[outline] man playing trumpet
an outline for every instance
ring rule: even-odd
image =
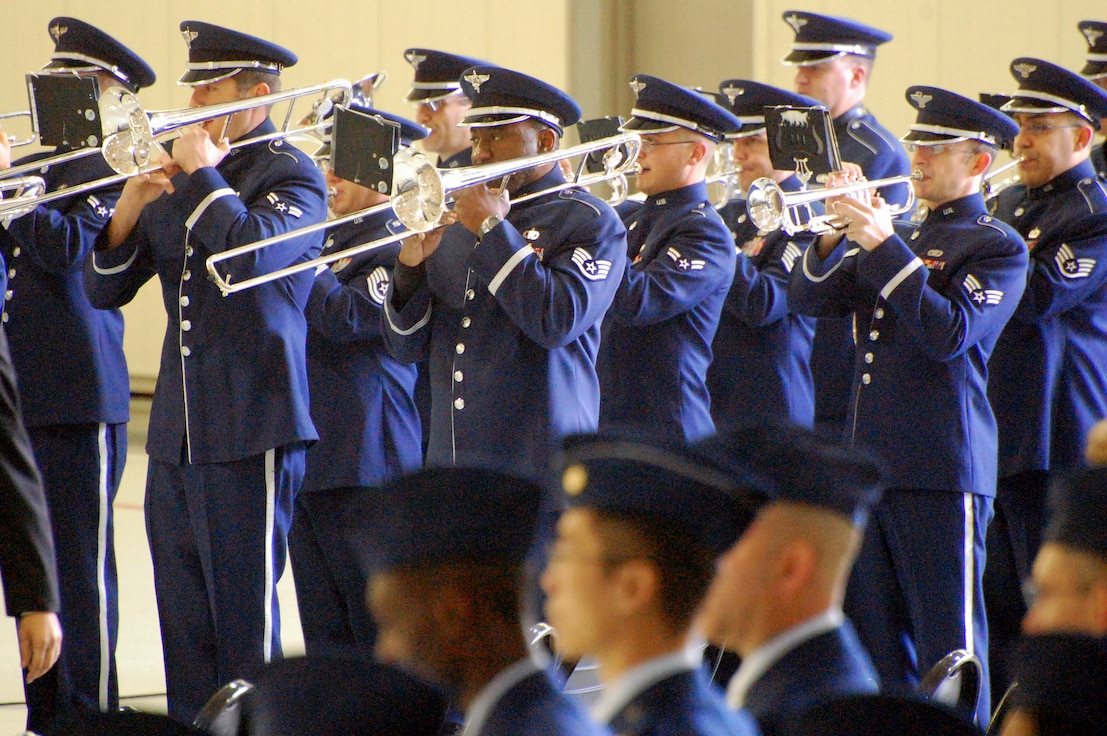
[[[981,588],[985,531],[991,518],[996,479],[996,423],[985,394],[987,358],[1023,291],[1028,257],[1022,239],[1010,228],[988,216],[980,185],[1001,144],[1018,132],[1010,118],[982,104],[941,89],[920,86],[907,89],[906,97],[918,115],[906,138],[917,171],[916,194],[930,209],[925,221],[900,235],[893,227],[888,209],[880,198],[830,199],[827,210],[838,215],[840,230],[810,247],[790,275],[789,299],[797,311],[815,316],[853,314],[858,336],[848,437],[853,444],[874,449],[885,466],[889,490],[875,507],[846,595],[845,608],[872,656],[885,691],[906,694],[941,657],[959,647],[979,656],[987,671],[987,632]],[[985,685],[977,710],[978,722],[987,722],[990,699]]]

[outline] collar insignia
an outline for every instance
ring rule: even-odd
[[[1022,63],[1012,67],[1013,70],[1023,77],[1023,79],[1029,79],[1031,75],[1037,68],[1037,66],[1032,64]]]
[[[918,109],[925,109],[926,105],[933,99],[933,96],[924,93],[920,91],[917,91],[911,95],[911,99],[916,103]]]
[[[480,93],[481,86],[490,79],[490,75],[486,74],[479,74],[474,71],[464,77],[464,78],[473,88],[476,93]]]
[[[540,236],[540,232],[536,229],[532,228],[522,233],[523,237],[527,240],[532,242],[537,240]]]

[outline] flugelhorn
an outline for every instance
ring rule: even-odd
[[[637,134],[625,133],[559,150],[504,162],[439,171],[424,153],[409,148],[401,151],[394,157],[391,201],[328,221],[297,229],[209,256],[206,265],[210,277],[225,296],[397,242],[417,232],[425,232],[437,227],[449,204],[453,192],[479,184],[501,180],[519,171],[580,156],[575,176],[561,184],[524,195],[510,201],[515,204],[575,187],[584,187],[603,182],[619,182],[624,188],[626,172],[635,164],[641,143]],[[281,242],[366,217],[390,208],[408,231],[351,247],[275,271],[232,282],[231,273],[220,273],[220,264],[234,258],[248,255]],[[586,172],[584,161],[587,154],[604,150],[602,172]]]
[[[811,214],[809,204],[831,198],[903,183],[908,184],[908,198],[905,203],[889,208],[893,217],[910,211],[914,208],[915,196],[912,182],[922,178],[922,173],[916,170],[911,174],[871,181],[863,181],[847,185],[791,192],[785,192],[776,181],[766,177],[758,179],[751,184],[747,199],[748,214],[753,222],[763,231],[782,229],[789,235],[804,232],[823,234],[834,230],[833,216]]]

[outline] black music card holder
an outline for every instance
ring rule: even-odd
[[[102,146],[103,133],[98,102],[99,96],[99,83],[95,76],[53,72],[49,73],[33,73],[26,75],[33,129],[37,132],[42,145],[73,150]]]
[[[612,116],[581,121],[576,125],[581,144],[619,135],[619,129],[623,124],[623,118],[616,116]],[[603,160],[606,151],[600,150],[588,154],[585,162],[586,170],[590,173],[601,173],[605,171]]]
[[[805,186],[813,176],[818,180],[833,172],[840,171],[842,166],[832,118],[826,107],[765,106],[764,110],[769,151],[774,169],[795,172]]]
[[[392,159],[399,150],[401,137],[401,126],[380,116],[367,114],[340,107],[335,110],[333,118],[331,163],[334,174],[339,177],[387,195],[391,194],[393,180]]]

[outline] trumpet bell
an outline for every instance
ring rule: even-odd
[[[432,162],[424,153],[409,148],[401,151],[395,156],[393,166],[393,190],[392,205],[396,218],[411,232],[426,232],[434,228],[445,213],[447,193],[443,179]]]
[[[751,184],[747,196],[747,204],[748,214],[751,220],[761,231],[774,231],[780,228],[784,223],[784,212],[786,208],[783,191],[771,178],[764,177],[756,180]]]

